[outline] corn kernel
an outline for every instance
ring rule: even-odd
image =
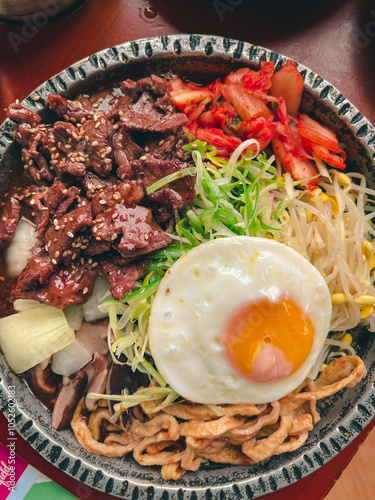
[[[286,181],[285,180],[283,176],[279,176],[276,178],[276,182],[282,183]]]
[[[351,185],[351,181],[349,177],[345,174],[341,172],[340,172],[338,176],[338,183],[343,186],[346,187],[352,186]]]
[[[345,225],[349,225],[350,221],[351,220],[349,216],[345,217],[344,218],[344,223]]]
[[[351,345],[353,340],[352,335],[348,333],[346,333],[341,340],[342,342],[346,344]],[[343,351],[345,348],[340,346],[339,351]]]
[[[373,247],[370,241],[365,241],[362,245],[362,251],[366,258],[366,259],[370,259],[372,257],[373,253]]]
[[[331,297],[332,304],[337,305],[341,305],[347,303],[348,300],[346,294],[337,292],[338,293],[333,293]]]
[[[348,333],[346,333],[341,340],[343,340],[341,341],[347,344],[350,345],[352,344],[352,335]]]
[[[354,299],[357,304],[365,306],[375,306],[375,296],[371,295],[364,295],[357,297]]]
[[[306,216],[306,220],[309,224],[311,222],[313,218],[313,214],[310,210],[306,209],[305,210]]]
[[[375,255],[374,255],[371,260],[370,266],[370,270],[374,269],[375,267]]]
[[[352,200],[354,202],[356,202],[356,198],[354,194],[350,193],[349,196]]]
[[[311,193],[316,195],[320,195],[322,194],[322,190],[319,188],[315,188],[315,189],[311,191]]]
[[[372,313],[373,309],[373,307],[369,305],[365,306],[361,309],[361,318],[363,319],[367,317]]]
[[[329,199],[331,204],[332,213],[338,213],[339,209],[338,208],[338,204],[336,195],[332,195]]]
[[[329,196],[325,193],[322,192],[320,195],[320,197],[324,200],[322,201],[326,201],[329,200]]]

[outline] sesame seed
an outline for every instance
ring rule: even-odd
[[[66,270],[64,270],[64,275],[67,276],[69,275],[69,272]]]
[[[101,241],[101,238],[100,237],[96,237],[95,238],[97,241]]]
[[[113,241],[117,238],[117,234],[115,233],[114,233],[111,238],[112,242]]]
[[[83,294],[87,294],[88,293],[88,289],[86,286],[83,291]]]
[[[52,259],[52,264],[57,265],[57,263],[56,259]]]
[[[69,238],[74,238],[74,234],[70,231],[68,231],[67,234],[67,236],[71,237]]]
[[[81,265],[84,265],[85,263],[84,258],[81,258],[80,261]]]
[[[112,162],[112,160],[108,158],[103,161],[105,162],[103,163],[108,164]]]
[[[98,265],[97,261],[96,263],[95,261],[92,265],[93,268],[97,267]]]
[[[16,105],[19,105],[19,101],[20,103],[19,99],[15,99],[17,100],[15,101]]]
[[[33,198],[30,202],[30,205],[34,205],[35,204],[35,200]]]
[[[91,145],[94,146],[92,147],[98,146],[99,142],[98,144],[98,141],[93,141]]]
[[[96,227],[93,227],[92,232],[95,233],[98,231],[98,227],[94,226]]]
[[[97,109],[99,107],[99,103],[96,103],[92,105],[92,108]]]
[[[62,256],[64,259],[67,255],[67,251],[64,251],[62,255]]]
[[[146,232],[144,235],[144,239],[147,241],[149,238],[149,236]]]
[[[164,140],[164,139],[160,141],[159,144],[161,147],[163,145],[165,141]]]
[[[56,251],[55,254],[55,258],[58,258],[60,254],[60,251]]]
[[[108,203],[104,200],[99,200],[99,204],[103,205]]]
[[[40,96],[36,96],[32,99],[35,101],[38,101],[40,98]]]
[[[95,130],[96,129],[100,126],[100,122],[97,122],[95,126]]]
[[[75,252],[72,256],[72,260],[75,260],[77,256],[77,255]]]

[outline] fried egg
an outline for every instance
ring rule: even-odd
[[[324,279],[314,266],[298,253],[285,245],[269,239],[241,236],[216,239],[196,247],[182,256],[166,273],[160,284],[152,305],[149,326],[150,349],[157,368],[168,384],[180,395],[193,402],[210,404],[265,403],[279,399],[294,390],[307,377],[321,350],[329,330],[331,315],[331,297]]]

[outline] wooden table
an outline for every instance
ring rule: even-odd
[[[16,99],[22,100],[36,87],[51,76],[78,60],[106,47],[143,37],[180,33],[206,33],[236,38],[265,46],[301,62],[332,83],[371,121],[375,123],[375,68],[374,62],[375,42],[375,11],[366,0],[317,0],[313,2],[266,0],[255,2],[248,0],[150,0],[87,0],[80,2],[77,10],[47,25],[44,16],[35,17],[31,22],[20,24],[0,24],[0,123],[5,117],[4,108]],[[375,419],[345,450],[316,472],[283,490],[264,497],[270,500],[292,499],[299,500],[319,500],[325,496],[375,424]],[[20,456],[80,498],[112,498],[77,482],[49,463],[19,437],[17,452]],[[5,442],[6,422],[4,416],[0,414],[0,441]]]

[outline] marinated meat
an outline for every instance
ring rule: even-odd
[[[110,208],[118,204],[129,206],[138,205],[144,197],[144,191],[142,183],[140,180],[134,180],[132,181],[122,182],[106,188],[92,198],[92,210],[94,215],[97,215]]]
[[[81,265],[77,266],[73,265],[66,268],[61,268],[50,275],[41,286],[31,288],[27,291],[22,289],[19,281],[11,293],[11,301],[18,299],[33,299],[38,301],[61,309],[71,305],[78,305],[84,303],[92,293],[94,282],[97,275],[97,271]],[[26,272],[24,270],[20,277]]]
[[[114,133],[113,138],[114,156],[116,164],[120,166],[124,164],[128,163],[138,158],[144,154],[144,150],[134,141],[129,133],[122,127],[120,127],[117,132]]]
[[[124,128],[129,130],[145,132],[175,133],[183,125],[187,122],[187,117],[181,113],[176,113],[169,94],[167,82],[154,74],[149,78],[145,78],[136,82],[128,80],[122,83],[121,88],[124,94],[132,98],[119,112],[121,122]]]
[[[40,252],[40,254],[30,257],[26,266],[18,278],[17,284],[15,288],[12,292],[12,296],[14,296],[14,300],[17,298],[22,298],[21,294],[32,291],[36,289],[41,285],[47,283],[50,276],[54,272],[54,267],[48,255],[44,252]]]
[[[10,104],[6,111],[7,117],[17,122],[21,122],[31,124],[39,124],[41,121],[41,117],[34,112],[18,104],[14,103]]]
[[[120,300],[124,297],[126,293],[134,287],[136,281],[145,270],[147,266],[146,262],[133,263],[121,265],[117,265],[110,259],[105,259],[101,261],[101,271],[108,281],[110,285],[110,289],[113,296],[114,297]]]
[[[88,170],[82,180],[82,185],[85,192],[86,198],[91,199],[98,193],[106,188],[111,187],[119,181],[114,177],[103,178]]]
[[[159,225],[174,216],[173,210],[191,202],[194,197],[192,177],[181,178],[149,196],[145,196],[147,187],[162,177],[186,167],[182,146],[187,140],[181,128],[188,118],[174,107],[171,101],[166,80],[155,75],[138,81],[125,80],[122,85],[109,91],[103,90],[92,96],[79,96],[74,101],[52,93],[47,102],[58,118],[53,124],[42,124],[40,116],[15,103],[8,108],[8,116],[18,122],[16,140],[21,146],[25,177],[29,180],[29,186],[12,197],[10,205],[3,210],[0,226],[0,245],[5,246],[11,239],[21,213],[33,221],[37,228],[38,241],[11,294],[12,302],[18,298],[30,298],[61,308],[73,304],[82,304],[91,294],[94,280],[99,271],[109,279],[113,295],[122,299],[146,269],[145,257],[149,253],[166,246],[172,241]]]
[[[55,178],[54,183],[46,192],[43,198],[43,205],[49,209],[49,214],[54,216],[57,219],[61,218],[66,212],[69,207],[77,198],[80,192],[79,188],[73,186],[68,189],[59,179]]]
[[[12,240],[20,218],[20,211],[21,207],[18,200],[11,195],[6,203],[6,204],[0,220],[0,249],[6,247]]]
[[[89,99],[84,97],[77,98],[75,101],[68,100],[61,96],[57,94],[50,94],[48,97],[48,103],[51,109],[53,109],[60,118],[63,118],[74,123],[80,123],[84,119],[91,117],[94,113],[94,109],[93,109]]]
[[[46,249],[53,264],[56,265],[62,261],[66,266],[80,256],[82,245],[77,245],[76,238],[82,230],[92,226],[93,222],[89,205],[85,205],[75,209],[59,219],[53,218],[54,224],[49,227],[45,235]]]
[[[176,160],[162,160],[151,157],[141,160],[137,160],[132,163],[132,167],[136,177],[141,178],[145,189],[146,189],[160,179],[171,174],[189,167],[187,163]],[[192,203],[195,197],[194,185],[194,181],[191,176],[187,176],[170,183],[167,187],[148,195],[149,199],[164,205],[178,209],[187,204]]]

